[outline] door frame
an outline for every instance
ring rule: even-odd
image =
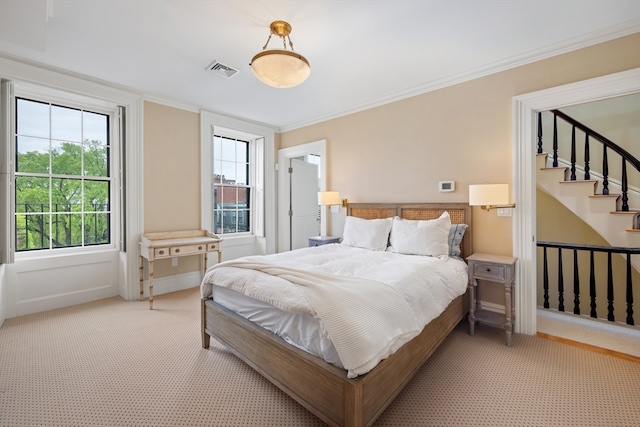
[[[515,290],[517,318],[515,324],[515,332],[534,335],[537,331],[536,223],[536,172],[535,168],[537,136],[536,118],[537,112],[572,105],[596,101],[640,92],[640,68],[625,71],[513,97],[513,172],[514,200],[517,207],[514,211],[512,226],[513,230],[513,255],[519,259],[516,275],[517,286]]]
[[[321,156],[320,161],[319,168],[321,172],[320,191],[326,191],[326,139],[320,140],[278,150],[278,161],[277,166],[278,170],[277,193],[277,219],[278,227],[277,252],[281,252],[288,251],[289,233],[289,222],[288,222],[290,174],[288,172],[289,159],[311,154],[317,154]],[[326,209],[321,209],[321,235],[327,235],[327,218]]]

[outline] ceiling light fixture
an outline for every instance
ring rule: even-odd
[[[273,21],[270,26],[271,31],[263,50],[254,56],[250,64],[252,71],[257,78],[264,83],[270,86],[278,88],[288,88],[296,86],[305,81],[310,76],[310,66],[308,60],[303,56],[293,51],[293,44],[289,36],[292,29],[291,25],[284,21]],[[266,49],[273,34],[275,34],[283,40],[284,49]],[[287,39],[291,50],[287,50]]]

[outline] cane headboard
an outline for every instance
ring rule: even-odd
[[[405,219],[416,220],[429,220],[439,218],[442,213],[448,211],[452,224],[467,224],[468,228],[461,243],[461,255],[463,259],[472,254],[472,234],[471,230],[472,214],[472,209],[468,204],[460,203],[349,203],[347,207],[347,215],[367,219],[375,219],[392,217],[397,216]]]

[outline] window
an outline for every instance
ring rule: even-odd
[[[15,97],[15,251],[30,251],[112,244],[112,193],[114,186],[111,170],[112,147],[110,140],[110,114],[30,99]]]
[[[214,210],[214,229],[216,234],[234,234],[251,232],[252,190],[250,183],[250,155],[251,141],[227,136],[214,134],[213,139]]]

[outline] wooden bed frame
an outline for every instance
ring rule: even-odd
[[[347,379],[347,372],[287,343],[283,339],[223,307],[210,299],[202,299],[201,306],[202,347],[209,348],[211,336],[224,345],[258,372],[330,426],[362,427],[371,425],[392,401],[459,322],[465,317],[469,307],[468,297],[466,293],[454,300],[442,314],[427,325],[421,333],[366,374],[353,379]],[[471,228],[471,208],[465,204],[429,203],[399,204],[348,204],[347,215],[370,219],[398,216],[409,219],[436,219],[446,210],[450,213],[452,223],[467,223]],[[471,230],[467,229],[461,246],[463,258],[471,254]]]

